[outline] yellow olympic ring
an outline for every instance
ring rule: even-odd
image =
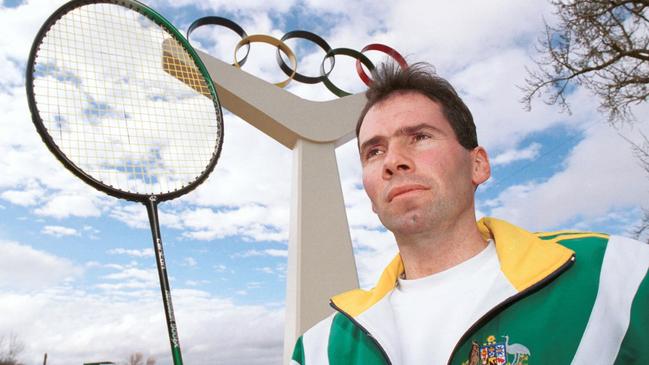
[[[259,34],[250,35],[241,39],[236,46],[234,52],[234,67],[241,68],[237,59],[237,51],[243,46],[247,44],[258,42],[270,44],[277,47],[286,54],[290,61],[292,66],[292,72],[288,79],[274,84],[282,89],[292,80],[296,73],[297,69],[297,59],[293,51],[282,41],[269,35]]]

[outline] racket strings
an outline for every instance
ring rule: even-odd
[[[155,195],[181,189],[200,177],[211,162],[220,138],[219,116],[207,83],[193,60],[172,36],[148,18],[136,12],[111,4],[93,4],[74,9],[61,18],[48,30],[35,59],[34,76],[34,92],[41,119],[50,136],[61,152],[74,164],[87,174],[102,183],[118,190],[140,194]]]

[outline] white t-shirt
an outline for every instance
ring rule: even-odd
[[[487,247],[477,255],[458,265],[439,273],[415,280],[399,280],[397,287],[391,292],[389,300],[394,312],[402,356],[401,363],[409,365],[429,364],[446,364],[456,343],[468,328],[491,308],[517,292],[501,271],[494,243],[490,240]]]

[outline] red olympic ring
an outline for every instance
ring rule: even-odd
[[[361,53],[372,50],[379,51],[387,54],[391,57],[404,69],[408,67],[408,65],[404,57],[398,52],[392,48],[386,45],[377,43],[373,43],[366,46],[361,50]],[[368,86],[373,82],[365,72],[361,64],[360,58],[356,60],[356,69],[358,74],[364,83]]]

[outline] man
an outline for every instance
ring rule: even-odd
[[[333,297],[330,304],[337,311],[298,338],[292,362],[303,365],[326,364],[364,365],[375,364],[649,364],[649,281],[646,277],[649,264],[649,245],[628,239],[601,234],[575,232],[531,233],[500,220],[485,218],[476,223],[474,196],[476,188],[490,177],[490,166],[486,150],[478,145],[475,126],[470,112],[449,83],[437,76],[424,64],[415,64],[404,70],[388,63],[377,70],[357,126],[357,132],[365,189],[380,220],[394,234],[400,253],[384,271],[376,286],[371,291],[355,290]]]

